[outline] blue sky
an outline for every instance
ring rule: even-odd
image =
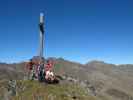
[[[38,54],[39,40],[39,29],[38,31],[39,13],[44,12],[46,16],[46,27],[44,56],[49,57],[61,57],[65,59],[82,63],[85,63],[92,60],[101,60],[109,63],[120,64],[133,64],[133,21],[133,0],[1,0],[0,3],[0,61],[3,62],[9,62],[7,63],[24,61]]]

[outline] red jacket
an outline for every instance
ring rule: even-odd
[[[48,63],[47,65],[46,63],[45,70],[46,71],[47,71],[51,69],[52,69],[53,65],[52,63]]]

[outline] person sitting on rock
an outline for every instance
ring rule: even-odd
[[[53,66],[53,62],[50,60],[48,60],[46,65],[45,66],[45,74],[46,72],[45,79],[48,80],[49,80],[53,81],[55,77],[54,78],[54,73],[52,71]]]
[[[54,81],[55,77],[54,78],[54,74],[51,69],[47,71],[46,70],[46,74],[45,79],[47,80]]]

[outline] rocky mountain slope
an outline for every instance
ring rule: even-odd
[[[72,84],[72,89],[75,85],[73,84],[76,84],[87,91],[88,95],[97,100],[133,100],[133,65],[120,65],[108,64],[103,62],[97,61],[93,61],[86,64],[85,65],[73,62],[68,61],[61,58],[57,59],[54,59],[55,63],[54,71],[57,75],[62,76],[62,80],[60,81],[60,85],[63,86],[65,85],[63,84]],[[2,84],[5,82],[10,79],[14,79],[21,80],[24,78],[25,72],[25,63],[13,64],[6,64],[2,63],[1,65],[0,63],[0,89],[2,89],[3,88],[5,84]],[[76,100],[94,100],[92,99],[82,99],[76,98]],[[69,99],[68,98],[66,99],[61,99],[64,100],[73,100],[73,98]],[[60,88],[59,91],[55,88],[53,89],[59,92],[60,92]],[[42,99],[34,99],[37,100],[44,100]],[[35,88],[35,91],[39,91],[38,89],[36,90]],[[82,96],[84,94],[78,94]],[[34,83],[37,85],[37,84],[40,85],[38,83]],[[18,95],[23,93],[21,92],[22,93],[18,93]],[[35,87],[30,87],[31,89]],[[28,83],[24,84],[27,85]],[[24,94],[26,93],[24,92],[23,92]],[[58,84],[57,87],[58,89]],[[52,99],[55,100],[57,99]]]

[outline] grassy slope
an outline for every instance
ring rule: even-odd
[[[19,90],[18,89],[18,94],[17,96],[12,98],[12,100],[97,100],[96,98],[87,94],[86,91],[77,85],[75,84],[65,84],[51,85],[40,83],[36,81],[18,81],[17,86],[18,84]]]

